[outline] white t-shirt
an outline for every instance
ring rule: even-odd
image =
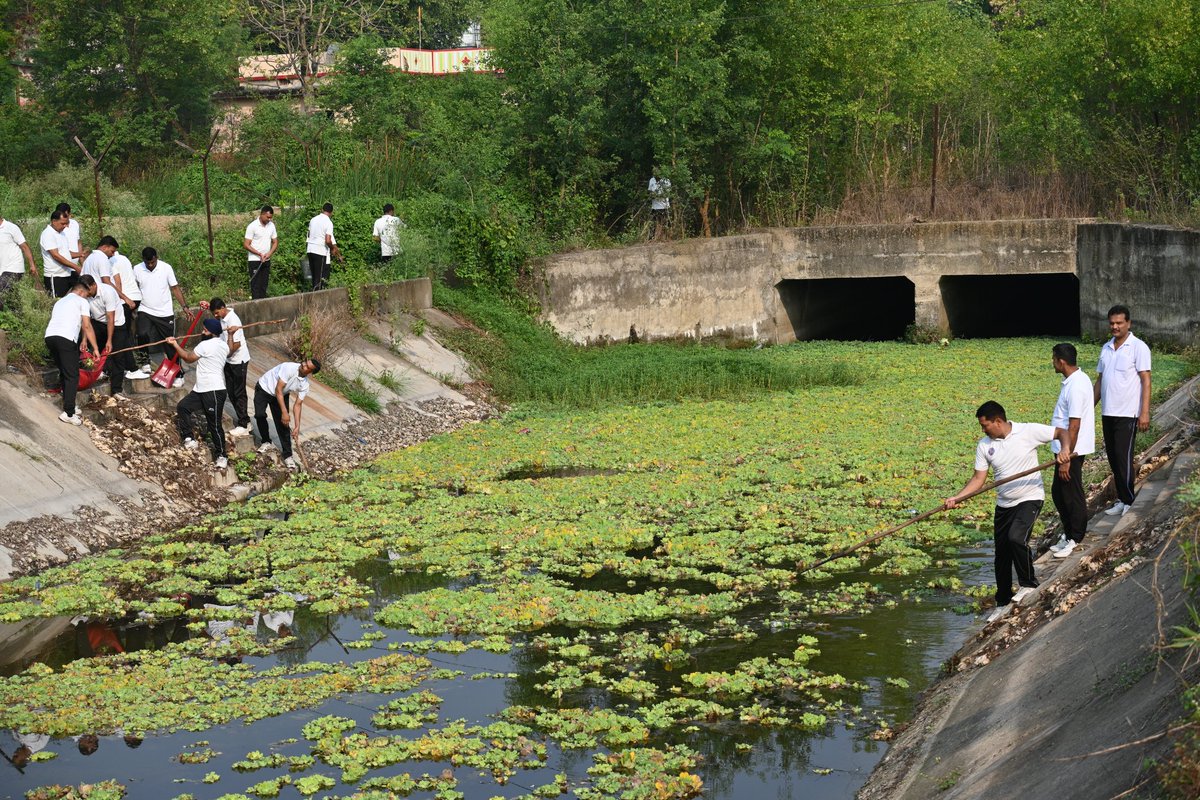
[[[232,351],[228,357],[228,364],[241,364],[250,361],[250,356],[246,342],[244,331],[238,330],[234,335],[234,342],[240,343],[240,347],[236,351]],[[242,322],[232,308],[227,307],[229,312],[220,320],[224,332],[230,327],[242,327]],[[222,332],[222,340],[228,344],[228,333]]]
[[[94,320],[101,323],[106,323],[106,316],[109,311],[115,312],[114,326],[122,326],[125,322],[124,304],[120,299],[116,291],[112,286],[105,284],[98,284],[96,297],[89,299],[90,316]]]
[[[260,253],[268,253],[271,248],[271,243],[278,238],[276,228],[273,221],[269,221],[265,226],[256,217],[247,227],[244,238],[250,240],[251,246]],[[247,251],[248,261],[258,262],[262,260],[258,255]]]
[[[308,227],[307,252],[326,256],[330,256],[330,250],[325,241],[327,233],[331,238],[334,232],[332,219],[324,213],[320,213],[311,219]],[[331,239],[335,244],[337,240]]]
[[[139,312],[158,317],[174,317],[171,288],[177,286],[176,276],[171,265],[159,259],[154,270],[148,270],[143,261],[134,267],[134,275],[143,296]]]
[[[400,251],[398,240],[399,230],[405,226],[402,220],[394,215],[386,214],[375,220],[372,236],[379,238],[382,256],[393,256]]]
[[[65,234],[57,231],[48,224],[41,234],[39,240],[43,265],[43,276],[52,278],[65,277],[75,273],[51,257],[50,251],[55,250],[64,258],[70,261],[70,248]]]
[[[193,352],[200,357],[196,364],[196,382],[193,390],[197,392],[222,391],[226,389],[224,374],[224,366],[229,354],[229,349],[225,342],[218,338],[207,338],[196,345]]]
[[[129,259],[117,250],[109,261],[114,275],[120,279],[122,286],[122,293],[135,302],[142,300],[142,294],[134,275],[133,267]]]
[[[68,257],[70,252],[81,252],[80,245],[82,234],[81,227],[76,219],[70,218],[63,233],[67,240],[69,248]]]
[[[1097,368],[1097,373],[1101,378],[1101,412],[1105,416],[1138,418],[1141,408],[1141,384],[1138,372],[1151,372],[1151,354],[1148,346],[1131,332],[1120,347],[1114,350],[1112,338],[1103,346]]]
[[[282,362],[263,375],[257,385],[270,394],[274,394],[278,381],[284,381],[284,394],[296,394],[298,400],[302,400],[307,396],[309,389],[309,379],[299,375],[300,364],[296,362]]]
[[[1081,421],[1074,451],[1076,455],[1088,455],[1095,452],[1095,428],[1093,390],[1092,383],[1082,369],[1078,369],[1063,380],[1052,418],[1051,425],[1056,428],[1068,429],[1070,418],[1077,418]],[[1056,439],[1051,444],[1051,451],[1056,454],[1061,451],[1061,443]]]
[[[26,240],[20,228],[10,220],[5,219],[0,224],[0,273],[7,272],[21,274],[25,272],[25,259],[20,245],[25,244]]]
[[[57,300],[53,307],[51,317],[45,332],[44,337],[58,336],[73,341],[78,341],[82,330],[82,317],[90,315],[89,300],[73,291]]]
[[[97,284],[101,284],[104,277],[112,278],[112,268],[108,257],[102,250],[95,250],[85,259],[81,271],[81,275],[90,275],[96,280]]]
[[[1011,432],[1003,439],[995,439],[985,436],[980,439],[976,449],[975,470],[992,469],[994,480],[1002,480],[1007,477],[1038,466],[1037,447],[1053,440],[1055,428],[1049,425],[1013,422]],[[999,487],[996,491],[996,506],[1008,508],[1030,500],[1044,500],[1045,495],[1041,473],[1034,473]]]

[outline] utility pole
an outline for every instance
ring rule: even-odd
[[[207,225],[207,234],[210,263],[215,263],[214,242],[210,196],[210,186],[208,168],[208,160],[220,130],[214,131],[206,149],[201,153],[178,139],[174,140],[176,144],[194,155],[201,155]]]
[[[76,135],[74,141],[84,154],[92,169],[94,181],[94,190],[99,233],[103,237],[103,213],[100,186],[100,164],[109,150],[115,142],[115,136],[97,157],[93,157],[86,147]]]
[[[936,195],[938,168],[940,125],[940,105],[935,103],[933,107],[933,129],[932,160],[929,213],[931,217],[935,212],[936,206]]]

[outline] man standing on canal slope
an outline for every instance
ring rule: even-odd
[[[1044,502],[1044,491],[1041,473],[1036,472],[1005,484],[997,489],[994,517],[996,608],[988,618],[988,623],[997,620],[1008,612],[1013,601],[1019,602],[1038,586],[1034,570],[1034,554],[1028,543],[1034,524]],[[975,413],[984,435],[979,441],[976,450],[974,475],[958,493],[944,501],[944,508],[953,509],[963,497],[980,489],[986,483],[989,467],[994,471],[994,480],[999,481],[1038,466],[1037,447],[1057,439],[1063,447],[1057,458],[1059,464],[1069,463],[1071,453],[1066,430],[1042,424],[1008,422],[1003,406],[994,401],[986,401]],[[1012,574],[1015,567],[1019,586],[1015,595],[1012,590]]]
[[[176,425],[184,447],[190,450],[199,447],[193,436],[193,414],[203,411],[210,442],[210,449],[216,469],[226,469],[228,465],[222,421],[226,396],[224,369],[230,352],[241,345],[233,338],[228,345],[222,338],[223,329],[220,319],[211,318],[204,320],[203,340],[190,353],[181,347],[174,337],[168,337],[166,341],[183,361],[197,364],[195,388],[176,406]],[[227,332],[234,335],[238,329],[232,326]]]
[[[1064,376],[1050,425],[1067,431],[1067,444],[1061,446],[1057,440],[1050,446],[1057,456],[1063,449],[1071,454],[1070,462],[1059,464],[1055,471],[1052,486],[1052,497],[1060,518],[1063,533],[1058,543],[1050,548],[1056,558],[1066,558],[1082,541],[1086,533],[1088,518],[1082,475],[1082,465],[1085,456],[1095,453],[1095,441],[1094,402],[1092,396],[1092,385],[1085,373],[1077,365],[1077,349],[1070,343],[1059,343],[1052,350],[1052,364],[1057,374]]]
[[[261,208],[259,216],[248,225],[245,232],[243,245],[248,254],[248,262],[251,296],[253,300],[267,297],[271,259],[278,246],[277,230],[273,222],[273,206],[266,205]]]
[[[60,421],[78,426],[82,424],[82,419],[75,405],[79,379],[80,351],[80,333],[93,356],[98,358],[100,353],[91,323],[89,299],[95,296],[97,284],[91,276],[82,276],[66,294],[55,303],[44,335],[46,344],[59,373],[63,410],[59,417]]]
[[[256,386],[254,400],[254,414],[261,441],[258,453],[268,453],[273,447],[267,421],[267,409],[270,409],[280,441],[280,448],[284,463],[291,471],[298,468],[292,454],[292,436],[299,437],[302,405],[309,390],[309,376],[320,371],[321,363],[316,359],[308,359],[301,362],[284,362],[277,365],[262,376]],[[296,401],[289,411],[289,395],[295,395]]]
[[[1107,313],[1112,338],[1103,346],[1097,368],[1097,375],[1093,391],[1093,401],[1101,404],[1103,438],[1117,496],[1117,502],[1104,512],[1109,516],[1124,515],[1135,499],[1133,460],[1134,439],[1137,431],[1147,431],[1150,425],[1151,355],[1147,345],[1131,333],[1130,311],[1126,305],[1115,305]]]

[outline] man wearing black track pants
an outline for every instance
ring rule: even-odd
[[[1112,337],[1102,348],[1093,389],[1093,401],[1101,404],[1103,438],[1118,500],[1104,512],[1110,516],[1124,515],[1135,500],[1133,459],[1134,441],[1137,431],[1147,431],[1150,425],[1151,355],[1147,345],[1131,333],[1131,316],[1127,306],[1115,305],[1108,312],[1109,327]]]

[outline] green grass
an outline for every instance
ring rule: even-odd
[[[340,393],[354,406],[371,414],[378,414],[383,410],[378,397],[365,385],[360,376],[352,379],[347,377],[335,369],[327,367],[318,373],[320,382]]]
[[[571,344],[515,306],[494,297],[438,287],[436,304],[468,317],[488,332],[483,335],[465,329],[442,335],[483,371],[482,376],[505,401],[547,408],[583,408],[684,400],[739,399],[770,391],[849,385],[858,382],[857,373],[840,360],[798,361],[769,349],[758,351],[675,344],[623,344],[586,348]]]

